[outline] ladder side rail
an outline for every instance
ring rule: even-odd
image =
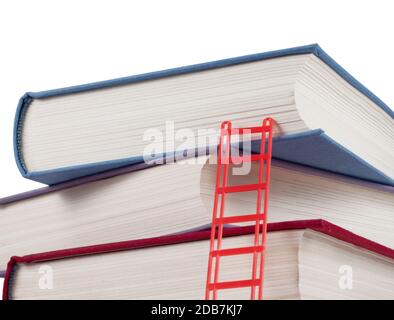
[[[260,271],[259,278],[263,280],[264,276],[264,271],[265,251],[266,243],[267,225],[269,197],[270,181],[271,168],[272,148],[272,142],[274,121],[271,117],[264,120],[264,125],[269,125],[268,132],[268,141],[266,153],[267,154],[265,178],[266,186],[264,197],[264,213],[265,217],[263,221],[262,232],[261,236],[262,238],[262,245],[264,249],[261,254],[260,267]],[[263,282],[259,288],[258,297],[259,300],[262,300],[263,294]]]
[[[207,274],[206,289],[205,298],[206,300],[210,299],[210,293],[209,286],[211,282],[212,278],[212,270],[213,258],[211,253],[215,250],[216,227],[216,223],[218,203],[218,196],[219,198],[218,189],[220,187],[221,173],[222,170],[221,165],[222,148],[223,136],[223,131],[224,123],[222,123],[220,134],[219,143],[217,150],[218,154],[217,155],[217,167],[216,174],[215,191],[213,211],[212,218],[211,231],[210,244],[210,248],[208,262],[208,269]]]
[[[219,158],[224,169],[222,183],[222,189],[220,205],[220,212],[219,217],[221,220],[224,216],[225,198],[225,189],[227,186],[229,165],[230,161],[231,139],[231,122],[227,122],[222,125],[222,129],[221,136],[225,137],[220,143],[226,142],[225,151],[222,145],[222,152],[224,151],[224,158],[222,153]],[[218,231],[216,251],[221,249],[223,231],[223,224],[221,221],[218,225]],[[219,280],[220,254],[215,259],[214,285],[219,282]],[[217,289],[215,285],[213,292],[213,299],[216,300],[217,298]],[[219,194],[219,188],[215,192]]]
[[[257,196],[255,229],[254,240],[254,246],[258,246],[260,241],[260,221],[258,217],[261,213],[262,188],[260,188],[256,191],[258,192]],[[258,182],[261,185],[263,182],[263,172],[265,160],[264,156],[265,154],[266,132],[264,126],[264,121],[262,127],[260,149],[260,155],[261,155],[259,163]],[[254,284],[256,279],[258,257],[262,255],[261,252],[253,252],[252,278]],[[251,288],[251,299],[253,300],[255,299],[256,289],[254,285]],[[263,286],[262,285],[262,278],[259,278],[259,287]],[[261,256],[260,260],[261,262]]]

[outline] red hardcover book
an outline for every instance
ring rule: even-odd
[[[19,298],[42,298],[55,299],[59,298],[76,299],[95,299],[128,298],[128,296],[119,296],[116,287],[109,293],[102,294],[94,288],[95,280],[81,289],[87,291],[86,295],[81,296],[76,292],[71,295],[50,296],[51,290],[40,290],[46,294],[30,297],[23,297],[24,283],[28,284],[31,279],[37,275],[35,270],[33,274],[29,271],[44,266],[52,267],[62,277],[61,271],[55,269],[65,261],[76,263],[73,267],[84,266],[85,270],[90,263],[87,259],[101,258],[90,265],[94,267],[100,266],[97,283],[107,281],[99,276],[103,270],[109,275],[113,272],[123,276],[117,269],[118,265],[128,261],[127,269],[138,263],[139,259],[143,259],[157,256],[168,260],[154,267],[162,271],[159,278],[147,268],[139,270],[146,286],[167,286],[161,283],[167,276],[164,271],[167,261],[175,270],[179,266],[178,274],[181,279],[181,273],[187,271],[187,259],[198,258],[197,262],[204,266],[207,261],[210,230],[205,230],[179,234],[136,240],[104,244],[40,253],[11,258],[7,267],[3,292],[3,299],[13,298],[14,294]],[[369,240],[323,220],[306,220],[302,221],[292,221],[268,224],[269,236],[284,234],[284,238],[273,240],[268,239],[268,257],[271,242],[271,253],[281,254],[285,248],[293,245],[286,244],[286,240],[293,241],[287,236],[296,232],[308,231],[307,241],[303,240],[303,250],[314,250],[318,249],[314,254],[300,253],[302,249],[297,249],[298,259],[303,255],[308,258],[304,262],[298,261],[300,269],[315,254],[319,255],[333,247],[333,255],[326,258],[338,264],[342,262],[337,256],[342,255],[344,264],[346,267],[346,256],[350,256],[357,251],[356,258],[363,259],[363,265],[369,266],[369,270],[361,270],[359,265],[354,265],[355,269],[359,274],[363,273],[363,280],[356,279],[355,283],[358,291],[339,291],[343,296],[327,293],[327,297],[341,298],[347,298],[346,294],[363,296],[367,294],[366,298],[394,298],[394,284],[392,279],[384,279],[388,283],[383,292],[377,291],[368,297],[367,291],[370,280],[365,273],[394,275],[394,250]],[[303,284],[297,283],[297,294],[290,296],[271,295],[280,289],[275,288],[267,289],[268,298],[324,298],[324,290],[321,297],[317,296],[307,288],[307,283]],[[166,292],[169,299],[185,298],[198,299],[204,297],[193,293],[203,288],[206,268],[202,267],[197,278],[201,278],[201,282],[196,289],[190,288],[191,296],[187,290],[179,296],[174,296],[174,292]],[[253,234],[255,227],[236,227],[225,229],[224,234],[225,239],[239,239]],[[138,288],[133,288],[130,283],[131,298],[163,298],[163,296],[138,295]],[[176,247],[179,253],[185,253],[184,260],[178,256],[172,256],[164,250]],[[321,270],[314,270],[318,275],[321,271],[321,279],[328,275],[324,270],[326,263],[322,263],[326,257],[320,257]],[[115,264],[105,269],[100,268],[109,259],[115,259]],[[67,286],[63,287],[56,282],[55,291],[59,293]],[[139,252],[139,256],[130,256],[124,262],[123,257]],[[198,250],[191,257],[187,256],[193,250]],[[190,275],[194,276],[193,269],[190,265]],[[202,243],[201,249],[192,249]],[[301,285],[305,292],[300,296]],[[127,282],[127,274],[122,281]],[[280,246],[274,242],[279,240]],[[272,283],[268,274],[268,281]],[[188,284],[183,283],[186,289]],[[93,269],[87,271],[94,273]],[[115,255],[123,253],[119,257]],[[268,262],[268,268],[272,268]],[[285,252],[282,258],[286,257]]]

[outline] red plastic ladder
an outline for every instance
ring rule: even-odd
[[[262,299],[263,291],[264,263],[264,256],[266,236],[270,174],[272,150],[272,133],[275,121],[271,118],[264,119],[261,127],[237,128],[232,128],[231,122],[227,121],[222,123],[218,150],[215,194],[211,230],[210,247],[207,276],[205,299],[217,299],[217,291],[223,289],[228,289],[250,287],[251,289],[250,297],[253,301],[256,297],[256,291],[258,287],[257,299]],[[242,280],[219,282],[220,257],[225,256],[242,255],[243,254],[253,254],[250,279]],[[234,248],[222,249],[223,225],[232,223],[253,222],[255,222],[254,245],[249,247]],[[224,217],[225,200],[226,193],[242,192],[257,191],[257,196],[256,213],[252,214]],[[258,184],[253,184],[233,186],[227,186],[229,165],[234,163],[238,164],[241,162],[252,162],[258,160],[259,164]],[[237,157],[231,157],[231,135],[257,134],[261,134],[260,154],[245,155]],[[264,167],[265,169],[265,180],[264,177]],[[262,206],[262,197],[264,201]],[[264,198],[262,195],[264,190]]]

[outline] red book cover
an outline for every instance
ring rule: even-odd
[[[4,281],[3,294],[3,300],[8,300],[9,294],[9,286],[10,278],[14,268],[18,264],[26,264],[43,261],[55,260],[79,256],[127,250],[133,250],[155,246],[159,246],[203,240],[209,240],[210,236],[210,230],[205,230],[201,231],[197,231],[180,234],[163,236],[159,237],[111,243],[75,248],[59,250],[22,256],[13,256],[8,263]],[[268,232],[303,229],[309,229],[326,234],[332,237],[376,253],[389,258],[394,259],[394,250],[362,237],[326,221],[317,219],[313,220],[289,221],[285,222],[269,223],[267,229]],[[255,226],[248,226],[244,227],[237,227],[225,228],[223,236],[226,237],[244,235],[254,233]]]

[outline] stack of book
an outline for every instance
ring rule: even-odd
[[[15,157],[22,176],[50,186],[0,200],[0,269],[4,277],[3,299],[204,299],[216,173],[215,153],[220,122],[230,120],[236,128],[260,125],[263,118],[270,116],[277,122],[273,143],[264,288],[264,299],[394,299],[394,115],[390,108],[342,68],[316,44],[300,47],[246,56],[62,89],[26,94],[20,99],[15,122]],[[251,255],[223,258],[220,280],[250,279]],[[226,216],[256,212],[256,192],[228,194],[226,202]],[[254,234],[254,227],[243,224],[225,226],[223,244],[233,247],[247,246]],[[252,163],[248,170],[232,164],[229,171],[229,185],[253,184],[258,176],[258,165]],[[249,299],[250,288],[219,291],[218,299]],[[253,138],[235,146],[251,152],[259,152],[260,141]]]

